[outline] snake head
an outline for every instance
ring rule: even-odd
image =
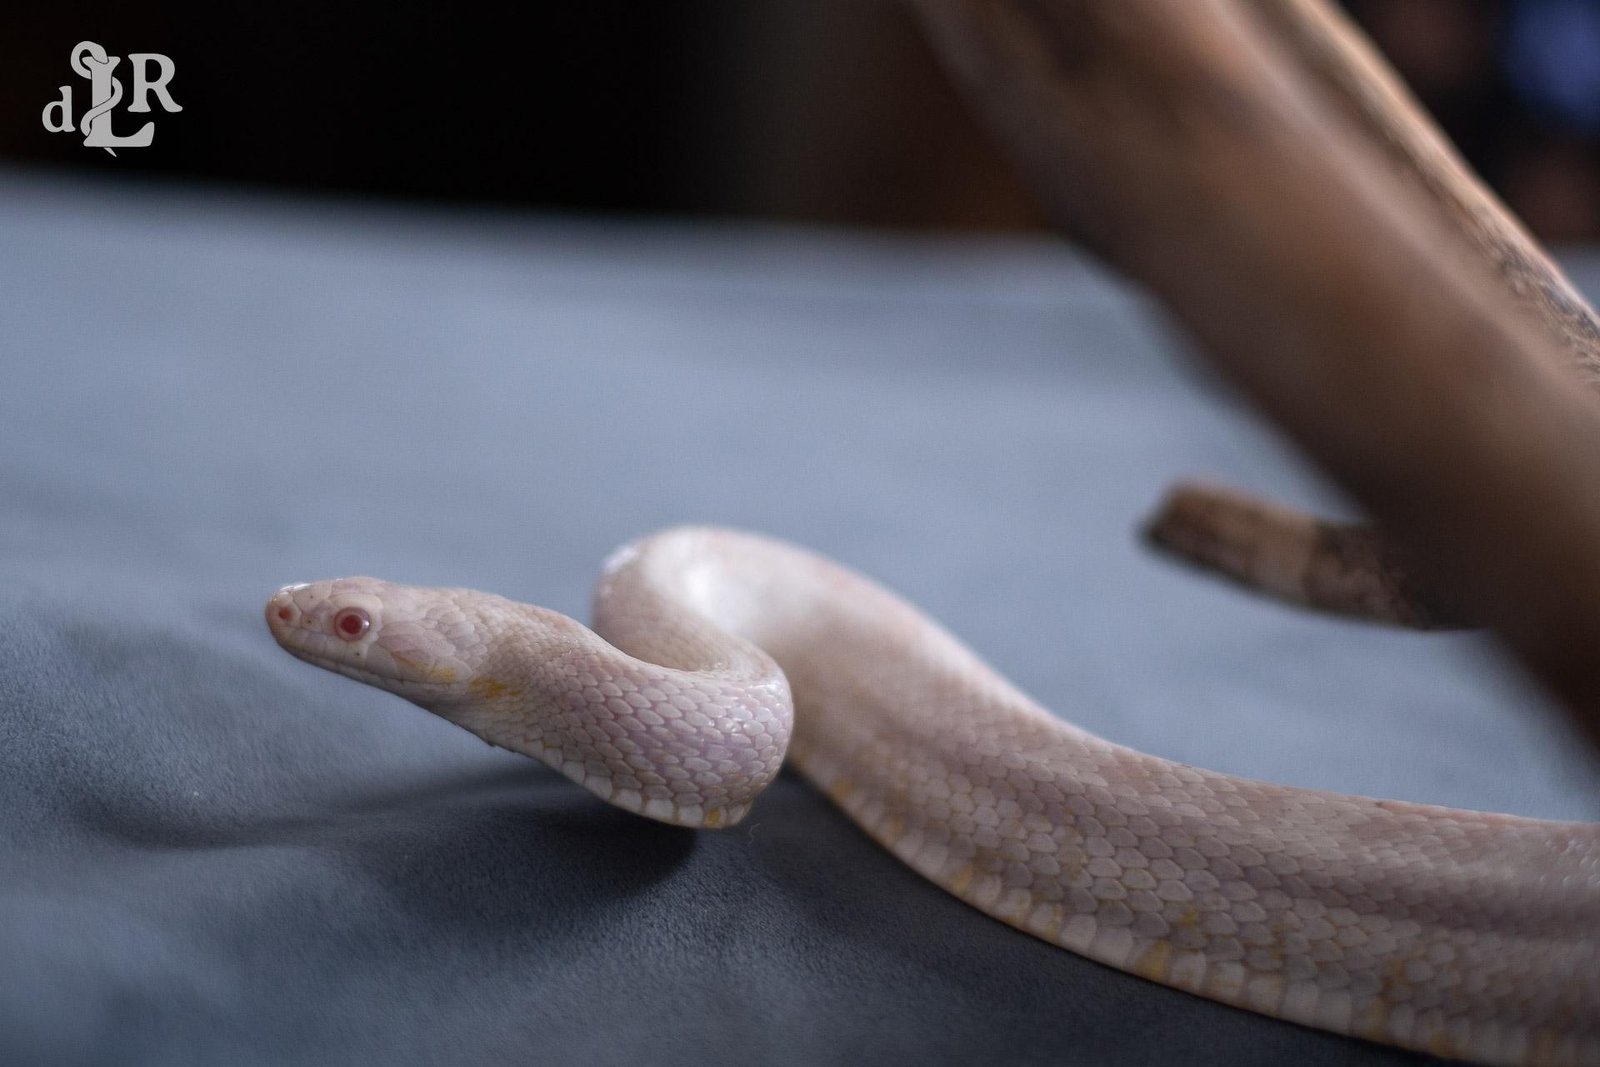
[[[302,660],[399,695],[433,711],[465,699],[490,654],[482,615],[481,595],[471,603],[461,590],[409,586],[365,577],[354,577],[284,586],[267,601],[265,617],[273,636],[284,649]]]

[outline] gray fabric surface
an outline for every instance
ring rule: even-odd
[[[735,831],[690,834],[616,812],[537,764],[501,752],[395,699],[294,661],[271,644],[259,612],[279,583],[352,573],[485,588],[582,616],[598,561],[619,542],[680,520],[747,526],[819,548],[907,593],[1057,712],[1116,741],[1223,771],[1324,788],[1561,818],[1600,819],[1600,773],[1546,706],[1476,638],[1408,635],[1317,619],[1247,598],[1147,555],[1131,531],[1169,478],[1196,472],[1329,507],[1327,492],[1251,417],[1188,370],[1149,308],[1051,242],[918,240],[729,227],[637,226],[275,202],[172,189],[131,190],[0,173],[0,975],[0,1061],[7,1064],[724,1063],[1367,1063],[1415,1059],[1214,1005],[1086,962],[983,917],[901,868],[796,777],[787,774]]]

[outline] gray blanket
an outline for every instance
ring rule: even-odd
[[[11,1064],[346,1064],[1365,1063],[1415,1058],[1211,1004],[1073,957],[970,910],[886,856],[798,777],[787,774],[735,831],[687,833],[615,811],[536,763],[503,753],[399,700],[291,660],[268,639],[260,607],[279,583],[352,573],[484,588],[582,616],[599,560],[622,541],[682,520],[743,526],[808,544],[874,576],[916,600],[1057,713],[1117,741],[1210,768],[1314,787],[1570,819],[1600,819],[1600,770],[1551,711],[1478,637],[1411,635],[1314,618],[1254,600],[1148,555],[1131,531],[1169,478],[1201,472],[1327,509],[1340,506],[1256,419],[1191,368],[1151,308],[1054,242],[897,238],[708,225],[640,225],[248,199],[178,188],[127,189],[0,173],[0,1063]]]

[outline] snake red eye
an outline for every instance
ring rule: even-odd
[[[355,640],[366,632],[370,625],[369,615],[363,610],[358,608],[346,608],[337,613],[331,622],[335,633],[347,642]]]

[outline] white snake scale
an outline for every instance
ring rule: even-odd
[[[596,593],[593,632],[563,615],[487,594],[351,578],[286,587],[269,600],[266,620],[280,644],[302,659],[398,694],[502,747],[540,758],[609,802],[665,822],[710,828],[735,824],[787,757],[878,841],[923,876],[990,915],[1095,960],[1218,1001],[1340,1033],[1491,1064],[1600,1064],[1600,828],[1309,791],[1214,773],[1115,746],[1052,716],[997,675],[947,632],[881,587],[807,551],[745,532],[681,527],[620,550],[608,561]]]

